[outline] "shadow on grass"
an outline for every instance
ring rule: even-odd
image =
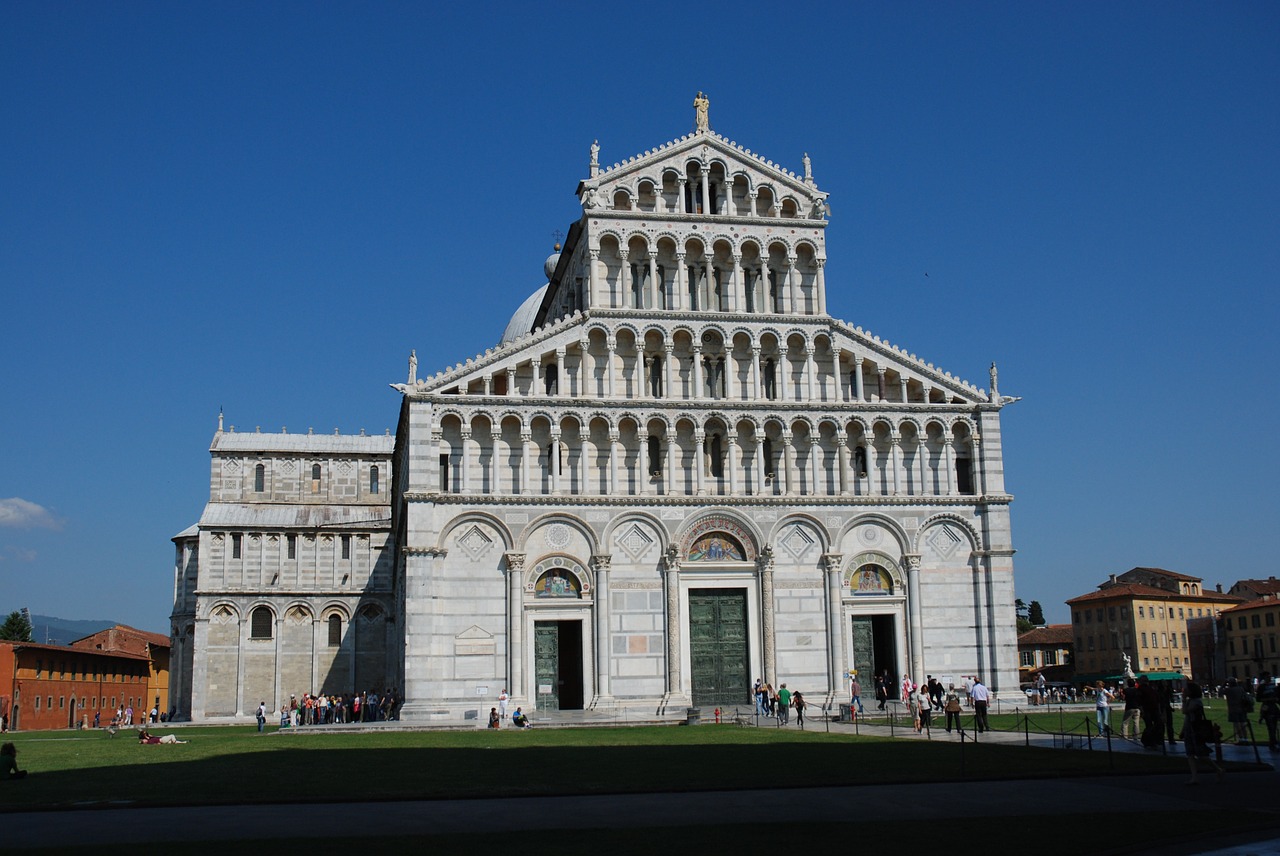
[[[62,769],[39,773],[6,788],[4,810],[83,805],[199,805],[603,794],[934,782],[952,780],[1183,772],[1186,761],[1174,758],[1041,749],[1003,746],[863,739],[762,741],[748,733],[738,743],[667,745],[527,745],[516,735],[474,746],[372,745],[330,745],[326,737],[302,741],[229,741],[227,746],[108,747],[111,755],[97,758],[92,765],[76,766],[74,755],[62,759]],[[188,750],[204,752],[204,757],[182,756]]]

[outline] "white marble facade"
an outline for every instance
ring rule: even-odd
[[[509,687],[514,704],[681,714],[689,703],[749,704],[744,691],[757,677],[803,691],[812,703],[844,699],[851,668],[869,689],[873,670],[914,677],[980,675],[996,693],[1018,693],[1011,538],[1002,463],[999,395],[993,366],[990,388],[980,389],[826,312],[825,199],[809,169],[794,174],[705,128],[604,169],[593,144],[587,177],[577,185],[583,213],[544,268],[547,280],[516,312],[499,346],[440,373],[394,385],[403,398],[394,456],[395,681],[405,689],[407,721],[456,721]]]
[[[293,694],[402,687],[407,721],[459,722],[487,709],[504,686],[525,709],[584,708],[679,716],[689,704],[749,705],[747,690],[757,677],[803,691],[812,704],[844,700],[852,668],[870,692],[873,670],[900,677],[980,675],[996,693],[1018,693],[1009,497],[1004,487],[997,378],[982,390],[826,312],[826,198],[809,171],[790,172],[709,130],[705,103],[695,132],[604,169],[593,144],[586,178],[577,185],[583,213],[544,268],[544,281],[516,311],[496,348],[423,379],[412,357],[394,438],[218,432],[212,446],[211,498],[199,523],[175,538],[174,695],[180,714],[206,720],[249,717],[260,700],[277,706]]]

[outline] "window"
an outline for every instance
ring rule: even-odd
[[[38,712],[41,708],[41,699],[38,695],[34,699],[34,709]]]
[[[956,480],[957,491],[963,495],[971,495],[975,493],[974,487],[973,472],[970,457],[958,457],[955,462],[957,482]]]
[[[1143,665],[1144,669],[1149,668],[1150,664],[1150,658],[1143,658]]]
[[[1276,637],[1274,634],[1269,636],[1269,653],[1276,653],[1277,647]]]
[[[273,618],[270,608],[261,606],[254,609],[251,615],[251,639],[271,639],[273,635]]]
[[[1081,624],[1081,618],[1080,613],[1076,612],[1073,615],[1073,623],[1077,624]]]
[[[43,669],[43,662],[41,659],[37,659],[35,673],[36,679],[41,678]]]
[[[1144,631],[1140,636],[1141,646],[1143,648],[1147,647],[1147,635]]]
[[[234,533],[231,535],[232,547],[232,558],[240,559],[242,555],[242,535],[238,533]]]
[[[1030,651],[1022,651],[1020,654],[1020,661],[1022,666],[1027,667],[1031,667],[1035,665],[1034,658],[1034,652]]]
[[[1045,650],[1044,656],[1045,660],[1045,665],[1058,665],[1058,651],[1055,649]]]
[[[1121,606],[1120,611],[1121,619],[1125,621],[1128,617],[1129,610],[1127,606]]]
[[[1161,647],[1168,647],[1167,634],[1161,632]]]
[[[265,466],[261,463],[256,465],[254,476],[254,490],[259,493],[263,492],[265,488]]]
[[[1138,618],[1145,618],[1145,610],[1144,606],[1140,605],[1138,607]]]
[[[1165,607],[1160,605],[1159,610],[1159,616],[1162,620],[1165,616]]]
[[[1242,630],[1246,628],[1246,617],[1242,615],[1238,616],[1237,623],[1237,628]]]
[[[1254,629],[1261,627],[1260,615],[1256,613],[1251,616],[1251,625]]]
[[[1270,612],[1266,614],[1265,624],[1269,627],[1275,626],[1276,621],[1275,620],[1276,617],[1274,612]]]
[[[296,535],[291,534],[286,536],[287,550],[287,557],[290,559],[296,559],[297,545]]]
[[[351,557],[351,537],[348,535],[342,535],[341,540],[342,558],[348,561]]]
[[[1178,607],[1178,615],[1179,619],[1184,618],[1184,611],[1182,607]]]
[[[1116,607],[1112,606],[1108,608],[1108,619],[1111,623],[1116,621]]]
[[[450,491],[450,455],[447,453],[442,453],[439,457],[440,483],[439,489],[441,493],[446,493]]]
[[[1115,649],[1119,648],[1118,633],[1114,631],[1111,634],[1111,648]]]
[[[315,494],[320,492],[321,474],[321,467],[319,463],[313,464],[311,472],[311,492]]]
[[[768,478],[776,477],[776,472],[773,451],[773,444],[771,439],[766,437],[763,442],[763,453],[764,475]]]
[[[59,696],[59,709],[65,709],[65,696]]]
[[[1181,635],[1182,642],[1182,646],[1184,649],[1188,647],[1187,644],[1187,639],[1186,634],[1184,631]]]
[[[708,449],[710,458],[710,475],[714,478],[724,478],[724,463],[722,438],[719,434],[715,434],[708,445]]]
[[[379,476],[379,468],[376,466],[371,466],[369,474],[369,494],[378,494],[380,491]]]
[[[662,473],[661,448],[660,439],[655,436],[650,436],[647,441],[648,465],[648,471],[650,476],[655,477],[660,477]]]
[[[1093,651],[1095,647],[1095,638],[1092,634],[1088,638],[1088,650]]]
[[[1092,610],[1084,610],[1084,619],[1086,624],[1091,624],[1092,622],[1093,614]]]
[[[1176,648],[1178,647],[1178,636],[1177,632],[1171,633],[1171,647]]]
[[[328,645],[332,647],[338,647],[341,645],[342,625],[342,619],[340,615],[334,614],[329,617],[328,622]]]

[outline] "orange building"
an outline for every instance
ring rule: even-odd
[[[145,709],[149,711],[154,706],[161,714],[169,710],[170,637],[122,625],[117,625],[69,643],[74,648],[113,653],[122,653],[146,657],[150,665]]]
[[[149,707],[148,699],[152,668],[149,657],[120,651],[108,652],[94,649],[23,642],[0,641],[0,706],[10,730],[32,730],[66,728],[93,724],[95,714],[101,714],[102,725],[108,724],[117,707],[134,707],[136,723]]]

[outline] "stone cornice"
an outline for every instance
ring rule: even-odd
[[[527,506],[617,506],[620,512],[644,506],[701,507],[714,504],[739,507],[756,506],[763,508],[793,508],[798,510],[808,506],[835,507],[946,507],[973,507],[976,511],[988,507],[1010,505],[1014,497],[1008,494],[981,497],[971,496],[767,496],[690,495],[668,496],[642,494],[624,496],[538,495],[447,494],[416,491],[404,493],[405,500],[412,502],[431,502],[438,505],[483,506],[509,506],[514,510]]]
[[[309,599],[324,598],[360,599],[366,597],[386,598],[395,594],[391,588],[373,590],[329,589],[264,589],[261,585],[251,588],[237,589],[223,588],[215,589],[197,588],[194,595],[204,598],[230,597],[241,598],[250,598],[256,600],[267,600],[283,598],[305,598]]]
[[[630,220],[644,220],[656,222],[689,224],[695,227],[688,230],[689,233],[702,232],[696,226],[706,224],[728,227],[754,226],[769,227],[793,225],[805,228],[826,228],[829,220],[800,217],[791,218],[713,214],[695,214],[676,212],[637,211],[633,210],[601,208],[587,209],[586,215],[589,222],[607,219]],[[742,239],[754,238],[754,235],[743,235]]]

